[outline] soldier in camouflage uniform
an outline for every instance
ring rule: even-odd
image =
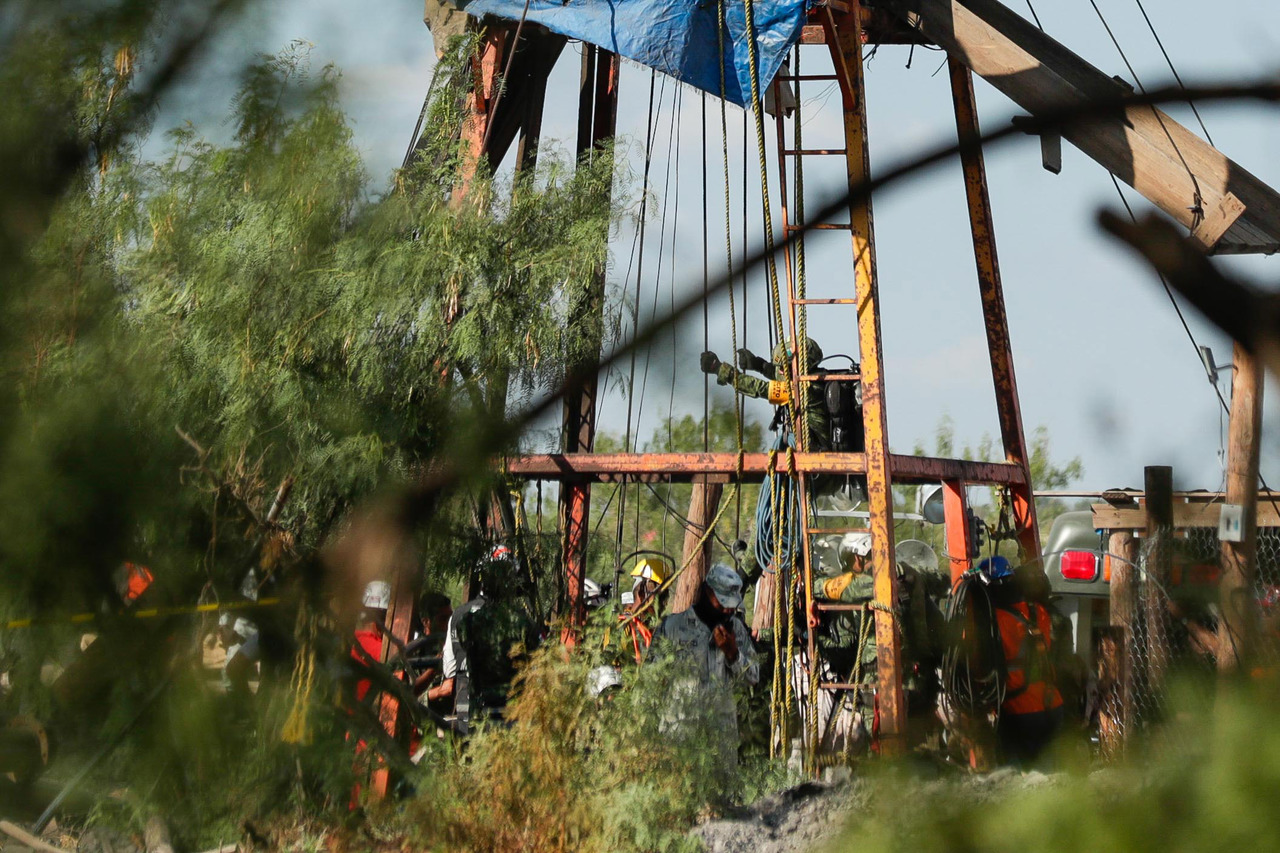
[[[737,680],[753,686],[759,681],[760,669],[756,651],[748,629],[736,613],[742,601],[742,579],[735,570],[723,564],[716,564],[709,570],[698,600],[689,609],[666,616],[654,632],[649,656],[669,654],[684,671],[670,687],[670,698],[662,722],[663,731],[675,737],[687,737],[715,750],[725,772],[736,770],[739,737],[733,687]],[[719,736],[710,744],[692,723],[710,716]]]
[[[716,375],[718,385],[730,385],[746,396],[767,400],[783,411],[791,396],[791,385],[777,378],[784,374],[792,354],[786,345],[780,343],[775,347],[772,363],[744,348],[737,351],[738,367],[720,361],[714,352],[708,351],[701,354],[700,367],[704,373]],[[808,386],[806,411],[810,440],[809,450],[820,451],[831,449],[831,430],[821,384],[810,382]],[[816,371],[823,357],[822,351],[814,341],[807,339],[807,366],[804,373],[811,375]],[[758,373],[765,378],[746,375],[747,369]]]

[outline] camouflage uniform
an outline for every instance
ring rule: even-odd
[[[712,631],[691,608],[666,616],[654,632],[649,654],[672,654],[689,669],[671,684],[667,708],[661,722],[661,730],[670,736],[697,739],[717,750],[724,771],[729,772],[736,768],[739,738],[733,682],[740,679],[750,685],[758,684],[760,674],[759,662],[749,630],[737,615],[731,617],[731,625],[738,648],[738,659],[731,664],[712,640]],[[712,722],[719,737],[717,743],[707,744],[703,739],[707,733],[688,723],[708,719]]]
[[[809,382],[806,390],[807,398],[806,416],[810,435],[810,451],[822,451],[830,448],[830,427],[822,387],[819,383]],[[739,392],[746,396],[760,399],[769,400],[769,384],[778,375],[772,364],[767,367],[764,378],[755,377],[737,369],[733,365],[722,362],[716,372],[717,384],[722,385],[731,385]]]

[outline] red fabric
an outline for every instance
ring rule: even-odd
[[[356,645],[375,660],[381,659],[383,640],[380,632],[372,628],[365,628],[354,631]],[[371,687],[371,679],[362,679],[357,681],[355,696],[357,702],[363,701]],[[354,647],[351,653],[351,657],[363,664],[364,659]]]
[[[1053,709],[1062,705],[1062,697],[1055,686],[1042,679],[1028,684],[1024,668],[1038,652],[1032,647],[1036,640],[1030,638],[1027,624],[1006,609],[996,609],[996,615],[1005,659],[1009,666],[1005,692],[1011,696],[1002,705],[1003,712],[1014,714],[1034,713]],[[1052,623],[1047,610],[1042,606],[1019,602],[1013,606],[1028,622],[1033,622],[1040,634],[1047,654],[1052,638]]]
[[[143,594],[153,581],[153,575],[147,567],[125,562],[125,567],[127,574],[127,586],[125,596],[126,602],[133,602]]]

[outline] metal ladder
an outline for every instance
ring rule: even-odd
[[[802,94],[798,83],[835,82],[841,89],[841,103],[848,109],[856,83],[840,73],[844,65],[831,16],[821,16],[835,73],[804,75],[800,64],[801,45],[796,46],[794,74],[778,74],[774,83],[775,122],[783,234],[789,238],[804,229],[803,200],[803,157],[849,157],[849,137],[846,127],[846,148],[804,148],[802,142]],[[820,527],[812,505],[810,475],[797,473],[797,491],[801,517],[803,582],[806,614],[814,614],[807,631],[808,696],[815,668],[819,674],[829,671],[836,680],[818,680],[817,693],[809,699],[811,714],[818,706],[822,692],[838,693],[830,714],[839,716],[845,705],[840,695],[860,690],[866,685],[841,679],[840,674],[824,666],[813,622],[826,613],[869,612],[868,604],[819,601],[813,597],[813,540],[819,536],[869,531],[867,527]],[[784,243],[784,258],[790,338],[793,342],[792,372],[797,384],[806,383],[814,394],[816,382],[860,382],[862,373],[810,373],[800,359],[800,329],[808,324],[801,319],[810,307],[857,306],[858,299],[843,297],[809,297],[804,287],[803,264],[803,236],[794,244]],[[823,739],[820,733],[816,742],[811,742],[811,731],[802,732],[811,773],[817,769],[816,755]],[[796,108],[791,119],[784,114],[781,87],[785,83],[796,92]],[[810,230],[854,232],[852,222],[811,224]],[[804,434],[800,420],[808,415],[796,393],[794,433],[798,438]],[[792,142],[788,144],[787,124],[793,124]],[[792,161],[796,180],[788,181]],[[858,657],[862,654],[861,646],[854,651]]]

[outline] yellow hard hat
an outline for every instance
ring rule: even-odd
[[[632,577],[653,581],[658,584],[663,584],[670,570],[665,560],[655,557],[647,556],[639,559],[630,573]]]

